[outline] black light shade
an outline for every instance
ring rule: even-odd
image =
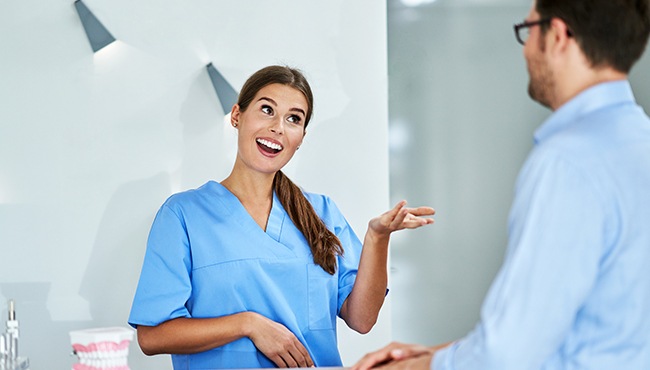
[[[233,88],[225,79],[221,73],[214,67],[212,63],[209,63],[206,67],[214,88],[222,106],[224,114],[229,114],[234,104],[236,104],[238,98],[238,94]]]
[[[110,33],[90,11],[81,0],[76,0],[74,4],[78,13],[94,53],[116,40]]]

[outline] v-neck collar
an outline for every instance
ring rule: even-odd
[[[268,218],[266,228],[266,234],[273,238],[275,240],[279,242],[282,229],[286,213],[284,209],[275,192],[273,192],[272,206]]]
[[[272,204],[267,221],[266,230],[263,230],[255,221],[240,201],[231,191],[221,184],[215,181],[211,181],[214,187],[216,192],[223,195],[224,204],[231,214],[238,220],[240,224],[245,224],[247,229],[251,231],[256,230],[265,234],[276,242],[280,242],[283,224],[287,215],[274,190]],[[291,246],[285,246],[291,249]]]

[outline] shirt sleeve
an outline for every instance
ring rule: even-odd
[[[344,302],[352,291],[357,275],[360,255],[362,245],[358,238],[350,226],[346,221],[346,226],[341,229],[337,234],[342,244],[345,251],[344,255],[338,257],[339,279],[338,305],[337,314],[340,314],[340,310]]]
[[[584,300],[596,280],[599,261],[604,248],[605,209],[595,181],[590,178],[587,169],[545,152],[543,156],[532,156],[522,170],[509,220],[509,243],[504,263],[490,289],[482,307],[480,321],[471,333],[452,345],[436,353],[431,366],[434,370],[448,369],[463,370],[467,369],[502,370],[539,369],[560,346],[565,339]]]
[[[157,214],[150,232],[139,282],[136,291],[128,323],[134,327],[138,325],[155,326],[171,319],[182,317],[191,317],[185,305],[191,294],[191,263],[189,243],[184,223],[177,213],[165,203]]]
[[[328,197],[324,196],[324,209],[323,218],[328,228],[334,232],[339,239],[344,250],[344,256],[338,256],[338,296],[337,315],[340,314],[340,310],[344,302],[351,292],[356,279],[361,252],[362,244],[356,234],[334,202]]]

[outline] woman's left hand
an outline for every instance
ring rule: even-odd
[[[434,208],[424,206],[415,208],[410,208],[406,207],[406,201],[402,200],[394,208],[386,212],[381,215],[370,220],[368,231],[371,231],[379,237],[388,237],[392,232],[403,229],[414,229],[434,222],[434,219],[422,216],[431,216],[435,214]]]

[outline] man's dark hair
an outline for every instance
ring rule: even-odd
[[[650,0],[536,0],[536,10],[542,19],[555,17],[563,20],[568,26],[573,36],[593,67],[609,66],[621,72],[628,73],[634,64],[642,55],[647,45],[650,32]],[[548,29],[548,25],[542,28],[544,32]]]

